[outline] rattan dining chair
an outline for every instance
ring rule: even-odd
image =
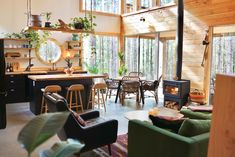
[[[105,76],[104,80],[107,86],[106,97],[106,101],[107,101],[108,96],[110,100],[111,96],[113,90],[117,90],[118,88],[119,81],[114,80],[109,78],[109,77],[108,73],[104,73],[104,74],[106,77]]]
[[[139,94],[140,88],[140,78],[137,76],[124,76],[122,79],[121,85],[120,98],[122,106],[124,103],[124,101],[126,94],[131,94],[129,93],[136,94],[136,101],[139,102],[140,102]]]
[[[147,81],[149,80],[142,81],[142,88],[144,94],[147,90],[148,91],[151,92],[153,95],[155,99],[156,103],[158,103],[158,89],[162,76],[160,76],[157,80],[151,81]]]
[[[143,77],[145,75],[141,72],[129,72],[128,76],[129,75],[130,76],[134,76]]]

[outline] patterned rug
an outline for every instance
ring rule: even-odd
[[[127,134],[122,134],[124,135],[119,135],[117,138],[117,139],[116,143],[115,143],[111,145],[112,157],[127,157]],[[92,151],[98,156],[96,157],[110,157],[108,151],[108,146],[106,146],[99,148]]]

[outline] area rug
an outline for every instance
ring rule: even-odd
[[[122,134],[124,135],[118,135],[116,143],[115,143],[111,145],[112,157],[127,157],[127,134]],[[106,146],[99,148],[92,151],[98,156],[96,157],[110,157],[109,154],[108,150],[108,146]]]

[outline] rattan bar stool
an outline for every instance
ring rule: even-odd
[[[58,85],[50,85],[46,86],[46,87],[41,89],[42,92],[45,93],[49,92],[52,93],[56,93],[61,91],[61,87]],[[44,96],[42,96],[41,111],[41,115],[43,113],[47,113],[47,109],[48,111],[47,106],[47,105],[44,99]]]
[[[87,109],[89,108],[89,104],[92,104],[92,108],[94,108],[94,105],[97,104],[99,109],[100,109],[100,105],[104,105],[103,106],[106,113],[106,108],[104,96],[104,92],[106,91],[107,87],[106,83],[98,83],[94,84],[91,90],[89,98],[89,102],[87,108]],[[97,100],[95,97],[97,94]]]
[[[75,85],[70,85],[72,86],[68,87],[67,91],[66,98],[69,103],[69,108],[71,109],[76,108],[76,112],[78,112],[78,108],[81,108],[81,111],[84,112],[83,107],[82,99],[81,95],[81,91],[85,90],[84,89],[84,86],[81,84],[73,84]],[[78,102],[78,95],[79,97],[80,105]],[[72,101],[75,99],[75,102]],[[75,98],[73,97],[74,95],[75,97]]]

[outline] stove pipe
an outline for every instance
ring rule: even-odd
[[[184,0],[178,0],[177,15],[177,23],[176,46],[177,54],[176,71],[176,75],[178,80],[181,80],[182,71],[182,67],[183,51],[183,35],[184,19]]]

